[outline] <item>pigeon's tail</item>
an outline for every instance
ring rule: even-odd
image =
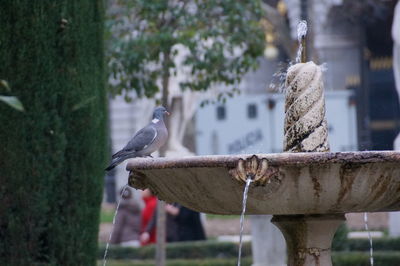
[[[124,155],[113,159],[111,163],[105,170],[108,171],[112,170],[115,167],[124,161],[129,158],[135,157],[135,154],[127,154],[129,155]]]
[[[120,156],[122,155],[120,154],[122,154],[127,151],[124,151],[123,149],[119,151],[112,155],[112,159],[114,159]]]

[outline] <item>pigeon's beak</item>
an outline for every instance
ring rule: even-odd
[[[169,117],[170,113],[167,111],[165,111],[165,115],[166,113]]]

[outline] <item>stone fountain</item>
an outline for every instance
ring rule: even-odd
[[[312,62],[295,64],[288,69],[286,85],[284,153],[272,154],[248,154],[229,156],[198,156],[179,158],[135,159],[128,162],[129,185],[138,189],[150,188],[158,198],[167,202],[177,202],[187,207],[200,212],[218,214],[240,214],[242,209],[243,188],[248,178],[254,179],[249,188],[246,214],[273,214],[272,222],[283,232],[288,248],[288,265],[331,265],[331,242],[337,228],[345,219],[344,214],[350,212],[372,212],[400,210],[400,152],[380,151],[331,153],[327,139],[327,128],[321,69]]]
[[[133,159],[127,166],[130,171],[129,185],[139,189],[150,188],[160,199],[170,202],[176,202],[200,212],[218,214],[240,214],[242,208],[243,178],[253,176],[255,181],[250,186],[246,214],[274,214],[273,221],[283,233],[287,242],[289,255],[288,265],[330,265],[330,247],[332,238],[337,228],[344,219],[344,212],[371,212],[400,210],[400,153],[388,151],[372,152],[320,153],[289,153],[225,156],[203,156],[174,159]]]

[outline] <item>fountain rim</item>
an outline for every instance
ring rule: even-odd
[[[216,167],[235,167],[240,159],[247,159],[255,155],[260,159],[265,158],[270,166],[299,166],[312,164],[317,165],[323,165],[337,163],[346,163],[357,164],[374,163],[387,162],[400,163],[400,152],[396,151],[356,151],[354,152],[321,152],[299,153],[292,153],[286,152],[280,153],[258,154],[219,155],[214,155],[194,156],[175,158],[135,158],[130,160],[126,167],[126,171],[139,170],[164,169],[181,168],[193,168]]]

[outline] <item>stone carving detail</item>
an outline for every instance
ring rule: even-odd
[[[138,171],[131,170],[129,174],[128,181],[128,185],[131,187],[142,190],[146,189],[148,186],[144,181],[146,177],[145,174],[142,173]]]
[[[248,178],[252,178],[254,185],[265,185],[270,182],[270,179],[278,174],[278,169],[274,167],[269,167],[268,162],[266,158],[259,158],[255,155],[254,155],[246,159],[239,159],[236,168],[230,170],[229,172],[231,176],[241,183],[245,183]]]
[[[329,151],[327,123],[325,117],[325,104],[323,88],[322,73],[321,67],[311,62],[306,63],[299,63],[292,66],[288,69],[285,87],[286,87],[284,134],[284,150],[291,152],[324,152]]]

